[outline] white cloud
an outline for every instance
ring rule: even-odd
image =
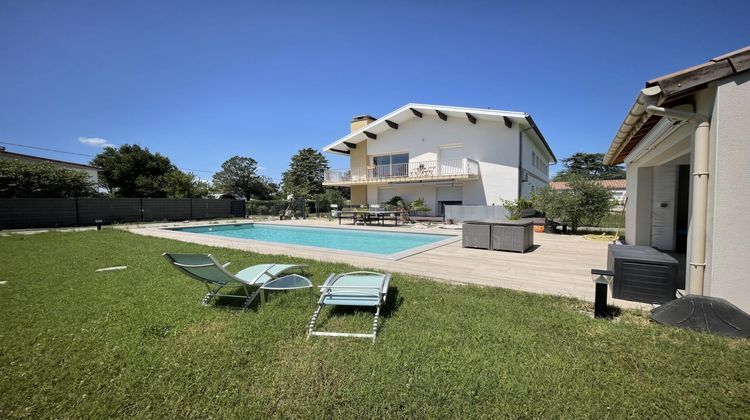
[[[94,137],[79,137],[79,142],[86,145],[94,147],[102,148],[107,147],[117,147],[106,140],[106,139]]]
[[[257,165],[257,170],[260,171],[265,171],[267,168],[261,165]]]

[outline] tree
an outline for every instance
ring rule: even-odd
[[[168,173],[164,178],[165,184],[165,189],[168,198],[205,198],[210,193],[210,187],[207,182],[199,179],[192,173],[187,173],[177,170]]]
[[[614,204],[611,194],[606,188],[581,175],[571,175],[568,179],[569,190],[554,190],[548,186],[542,188],[532,194],[532,201],[535,209],[544,212],[547,219],[552,220],[556,219],[563,223],[570,224],[574,233],[583,224],[593,226],[598,225],[601,220],[610,210]]]
[[[323,183],[325,171],[329,168],[327,159],[319,152],[311,148],[305,148],[298,151],[291,159],[289,169],[282,174],[282,183],[284,192],[302,198],[311,198],[316,194],[324,193]]]
[[[95,188],[87,173],[83,171],[63,168],[49,163],[37,163],[14,160],[0,160],[0,197],[5,198],[68,198],[89,197],[97,195]]]
[[[100,174],[100,180],[103,186],[113,195],[120,197],[167,197],[165,176],[177,169],[168,158],[158,153],[152,153],[146,148],[142,148],[138,145],[126,145],[117,148],[111,147],[106,148],[92,159],[91,164],[104,169]]]
[[[327,188],[324,192],[315,196],[316,203],[317,203],[320,209],[329,209],[331,204],[335,204],[339,206],[339,208],[343,208],[346,202],[346,198],[345,198],[340,190],[335,188]]]
[[[214,174],[213,178],[214,186],[220,193],[240,195],[247,199],[269,199],[278,190],[278,186],[269,178],[257,174],[257,161],[249,157],[234,156],[222,164],[222,170]]]
[[[553,180],[558,181],[566,181],[572,175],[580,175],[592,179],[624,179],[626,175],[624,168],[620,165],[604,165],[603,161],[604,153],[592,153],[578,152],[562,160],[564,169],[557,173]]]

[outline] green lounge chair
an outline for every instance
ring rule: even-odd
[[[385,274],[375,272],[359,271],[341,274],[331,274],[320,288],[321,295],[308,328],[308,336],[329,336],[342,337],[371,338],[374,342],[377,336],[380,311],[386,299],[391,277],[390,273]],[[318,316],[325,305],[334,305],[368,307],[376,307],[374,317],[372,333],[367,334],[332,332],[323,332],[315,331]]]
[[[208,293],[202,300],[203,306],[208,305],[213,297],[218,296],[245,298],[244,307],[249,306],[260,291],[260,287],[266,282],[276,278],[288,271],[304,267],[304,265],[292,264],[259,264],[246,268],[234,275],[225,269],[231,263],[221,264],[210,254],[184,254],[164,253],[163,255],[174,267],[188,276],[205,284]],[[240,284],[243,288],[245,295],[228,295],[218,293],[222,288],[231,283]],[[251,286],[257,288],[251,295],[250,291]]]

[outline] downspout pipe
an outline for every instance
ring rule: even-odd
[[[692,230],[689,284],[688,293],[698,295],[704,295],[704,282],[706,262],[705,254],[706,240],[709,175],[709,142],[710,120],[707,116],[696,113],[659,107],[651,105],[646,107],[646,111],[650,114],[658,115],[676,120],[693,121],[697,123],[694,135],[694,150],[692,175],[693,179],[692,220]]]

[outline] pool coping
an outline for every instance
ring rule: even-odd
[[[195,235],[217,239],[223,239],[246,242],[251,245],[268,245],[288,247],[304,250],[333,253],[341,255],[368,257],[396,261],[456,242],[461,240],[461,235],[450,233],[434,233],[387,231],[381,231],[381,233],[395,233],[438,236],[449,236],[442,240],[390,254],[380,254],[358,251],[353,251],[306,245],[292,244],[281,242],[262,241],[253,239],[223,236],[192,232],[186,232],[179,229],[190,228],[249,225],[266,225],[290,228],[323,229],[338,229],[350,231],[355,230],[363,232],[378,232],[371,229],[361,229],[342,226],[338,227],[296,226],[291,226],[286,224],[263,221],[259,222],[254,221],[248,222],[209,224],[192,224],[188,226],[162,227],[154,228],[163,231],[169,231],[189,239]]]

